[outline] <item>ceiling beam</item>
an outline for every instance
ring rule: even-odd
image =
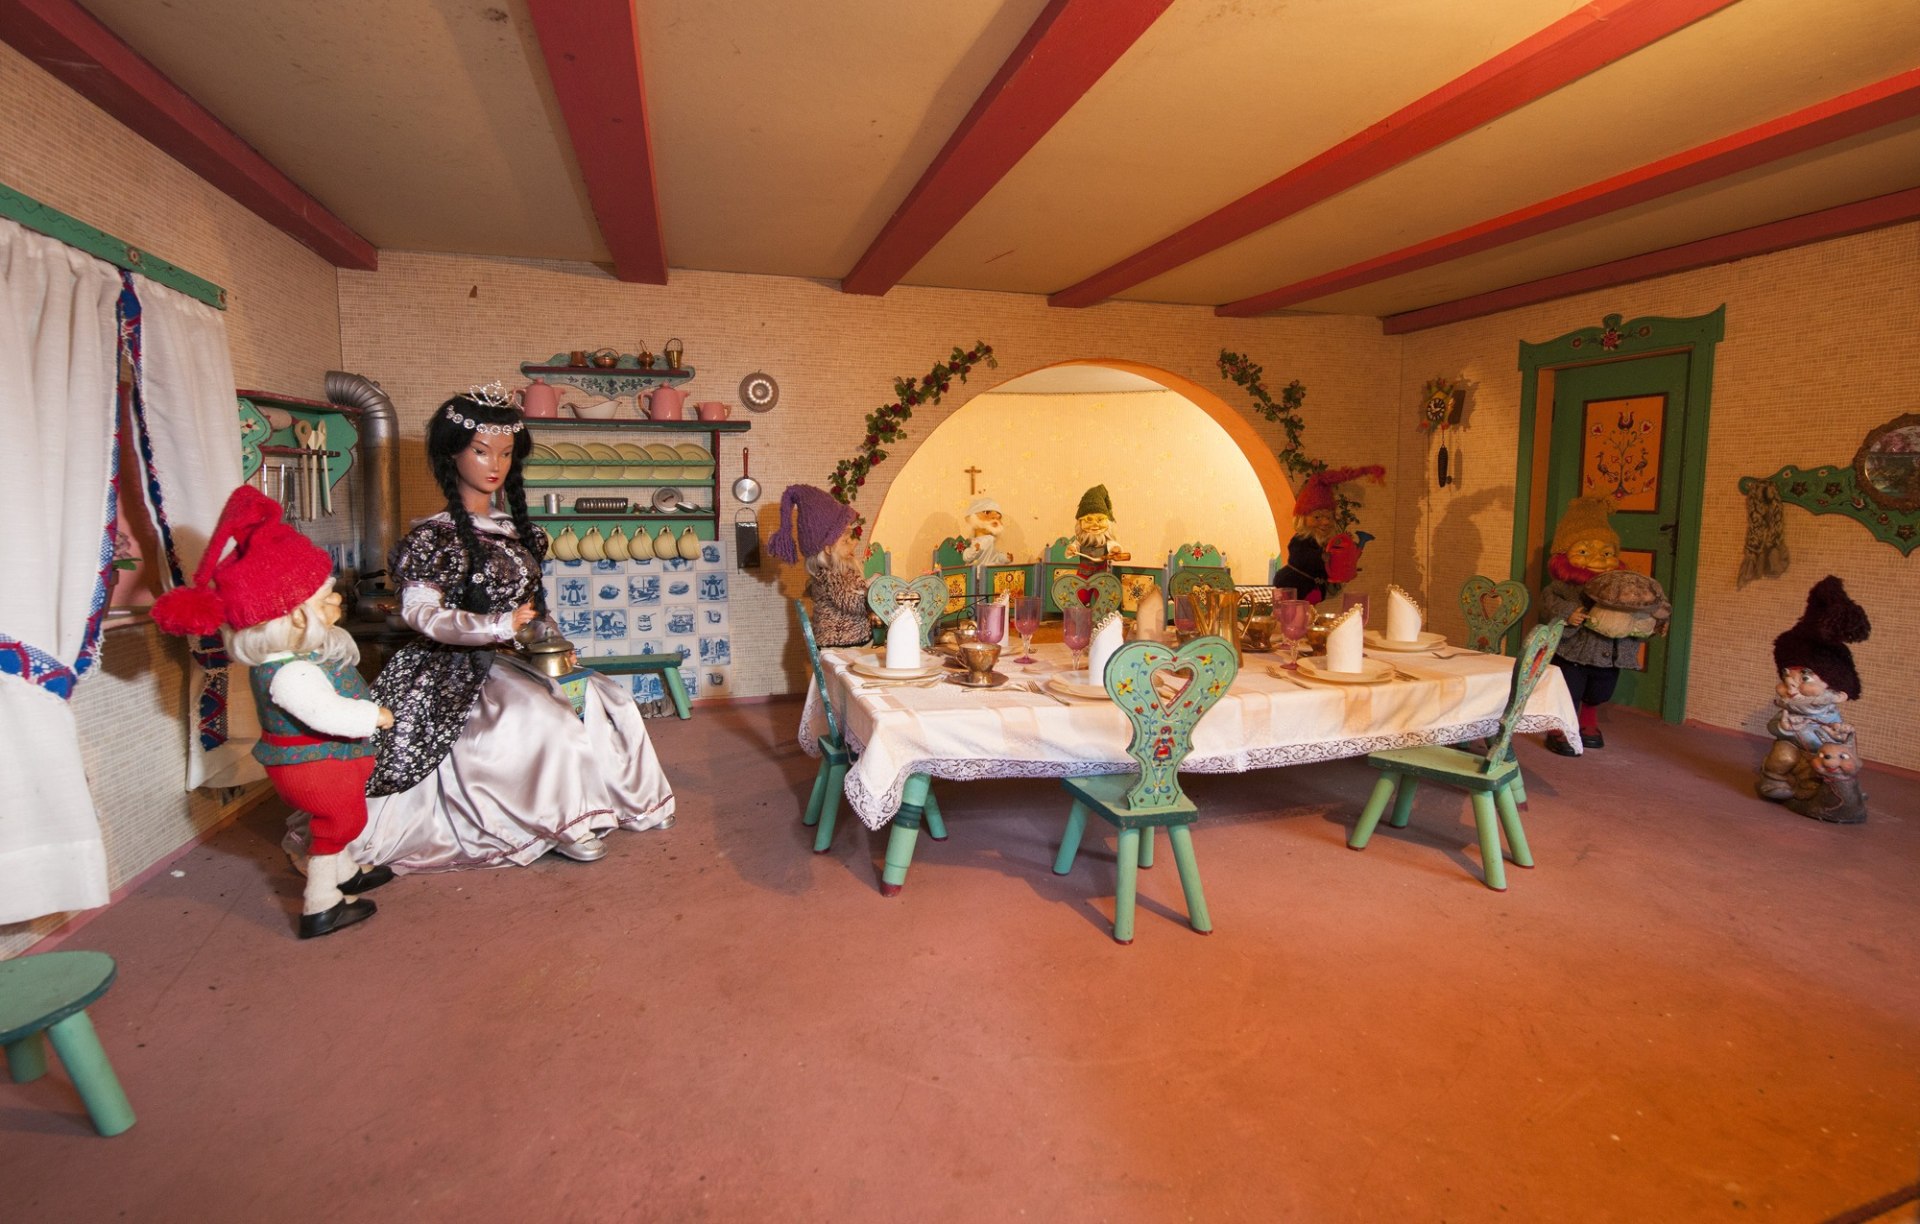
[[[1172,0],[1051,0],[865,253],[841,282],[843,293],[881,295],[897,284],[1017,163],[1123,55],[1170,4]]]
[[[1613,287],[1920,220],[1920,187],[1906,190],[1553,276],[1384,318],[1382,322],[1384,335],[1405,334],[1590,291]]]
[[[337,267],[369,271],[377,269],[377,250],[73,0],[0,0],[0,38],[105,112],[224,193]]]
[[[1249,317],[1377,282],[1528,238],[1672,194],[1920,115],[1920,69],[1916,69],[1562,195],[1405,248],[1217,307],[1214,313],[1224,317]]]
[[[667,284],[667,264],[653,161],[639,35],[633,0],[527,0],[530,14],[598,226],[611,254],[615,276],[625,282]]]
[[[1087,307],[1250,235],[1518,109],[1730,5],[1737,0],[1595,0],[1389,116],[1172,235],[1049,297],[1050,306]]]

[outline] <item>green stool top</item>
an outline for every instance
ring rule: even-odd
[[[12,1044],[81,1011],[104,994],[116,978],[116,964],[110,956],[101,952],[77,951],[47,953],[0,962],[0,1044]]]

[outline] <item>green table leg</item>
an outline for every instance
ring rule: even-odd
[[[910,777],[904,788],[902,806],[891,823],[881,882],[881,894],[886,897],[897,896],[904,885],[922,822],[930,781],[926,774],[915,774]]]
[[[104,1136],[118,1135],[134,1125],[135,1116],[85,1011],[80,1011],[51,1026],[48,1035],[80,1094],[98,1133]]]
[[[47,1059],[43,1032],[35,1032],[5,1047],[9,1071],[13,1082],[22,1084],[32,1082],[44,1075],[47,1069]]]

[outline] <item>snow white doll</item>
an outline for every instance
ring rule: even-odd
[[[389,659],[373,687],[378,701],[393,711],[393,727],[377,736],[378,762],[368,787],[369,811],[361,862],[388,864],[400,873],[528,863],[551,850],[578,861],[593,861],[607,853],[600,832],[671,826],[676,802],[630,692],[609,678],[593,675],[580,716],[557,685],[512,648],[518,632],[546,609],[540,570],[549,540],[528,515],[521,468],[533,442],[516,405],[494,385],[448,399],[432,416],[427,431],[427,457],[447,507],[418,523],[394,547],[389,567],[404,621],[420,635]]]

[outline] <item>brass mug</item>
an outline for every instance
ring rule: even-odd
[[[589,366],[590,356],[587,350],[572,350],[569,354],[569,367],[582,368]]]
[[[1216,589],[1201,583],[1190,589],[1187,596],[1193,610],[1196,636],[1220,636],[1233,644],[1238,662],[1240,655],[1237,615],[1241,592],[1232,588]]]

